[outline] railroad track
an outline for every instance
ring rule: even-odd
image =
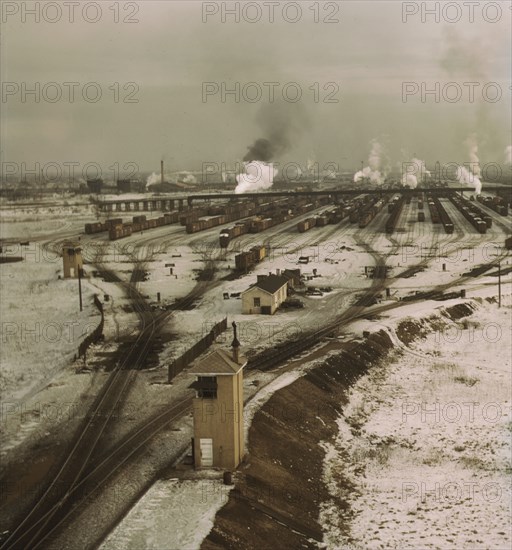
[[[276,347],[271,354],[262,352],[249,361],[248,367],[252,369],[268,370],[278,364],[310,349],[317,345],[327,336],[335,333],[346,324],[355,320],[366,317],[370,314],[377,314],[403,306],[403,302],[398,302],[376,307],[368,311],[365,304],[369,303],[372,299],[386,287],[386,279],[375,279],[371,287],[367,289],[362,297],[333,322],[318,330],[306,335],[301,335],[300,339]],[[380,236],[373,231],[370,235],[366,229],[356,233],[356,242],[365,248],[375,258],[376,266],[385,265],[385,256],[372,249],[372,243]],[[433,294],[440,294],[455,286],[459,286],[472,278],[464,275],[448,283],[439,285],[432,289]],[[438,240],[438,235],[434,234],[431,241],[428,257],[437,248]],[[479,244],[485,240],[485,235],[478,235],[466,244],[470,246]],[[431,260],[427,257],[405,271],[427,266]],[[387,235],[393,246],[391,254],[402,246],[398,240]],[[495,266],[509,254],[505,251],[490,263],[491,268]],[[446,244],[456,242],[461,238],[460,232],[451,236]],[[424,299],[421,295],[408,301],[408,304],[421,301]],[[406,238],[408,242],[412,236],[410,231]]]
[[[155,415],[144,424],[124,437],[108,452],[103,454],[94,466],[69,490],[68,499],[73,504],[61,511],[57,522],[51,524],[30,548],[40,548],[58,534],[59,530],[71,520],[73,516],[80,513],[80,506],[98,490],[119,473],[124,464],[131,458],[145,448],[148,442],[173,421],[180,417],[192,407],[193,394],[164,411]],[[51,512],[50,511],[42,517],[36,522],[42,525],[46,522]]]
[[[145,269],[151,255],[147,255],[142,259],[138,257],[136,251],[131,254],[135,266],[129,283],[122,281],[117,275],[102,264],[103,257],[101,247],[94,263],[97,268],[108,275],[109,279],[124,287],[140,320],[139,333],[125,356],[111,373],[86,414],[85,419],[57,471],[31,508],[23,517],[1,545],[0,549],[23,548],[36,548],[65,521],[69,514],[69,510],[78,505],[80,498],[76,488],[97,470],[98,466],[91,470],[90,466],[96,458],[98,444],[114,420],[114,416],[137,375],[139,369],[143,366],[154,340],[159,330],[176,310],[184,309],[204,293],[205,283],[198,283],[188,295],[174,304],[166,311],[155,314],[137,289],[135,281],[138,272]],[[109,466],[113,466],[118,453],[137,443],[142,437],[140,431],[134,433],[129,441],[122,445],[117,444],[109,459],[103,458],[101,464],[108,460]],[[166,424],[165,419],[172,417],[173,408],[150,420],[146,426],[150,429],[157,425],[161,428]],[[58,250],[61,242],[55,242],[48,245],[51,249]]]
[[[110,395],[119,401],[122,397],[124,384],[136,369],[126,369],[128,359],[135,364],[142,359],[146,346],[141,341],[140,348],[135,347],[108,379],[113,381],[98,397],[87,418],[85,428],[80,434],[57,477],[25,518],[3,543],[2,548],[39,547],[60,528],[80,504],[80,493],[85,487],[90,495],[108,479],[135,453],[170,422],[186,410],[190,403],[186,400],[163,412],[148,419],[144,424],[120,440],[113,449],[96,457],[95,463],[91,466],[91,459],[99,438],[107,425],[116,407],[109,407],[106,403]],[[348,322],[368,315],[400,307],[401,303],[392,303],[369,310],[359,305],[353,305],[332,323],[298,341],[289,343],[276,351],[271,358],[254,358],[250,364],[252,368],[269,368],[313,347]],[[142,337],[154,334],[160,324],[166,321],[172,311],[154,315],[149,310],[146,303],[130,284],[119,281],[133,290],[134,303],[141,316],[141,332],[137,341]],[[56,479],[63,481],[68,488],[65,494],[50,498],[51,489],[56,483]],[[373,295],[386,285],[384,280],[376,280],[365,293]],[[461,283],[469,277],[462,277],[445,285],[436,288],[441,291]],[[204,285],[198,284],[191,294],[194,299],[204,291]],[[385,263],[385,257],[374,251],[376,262]],[[122,383],[115,383],[116,375],[126,377]],[[365,244],[371,254],[372,236]],[[358,233],[360,242],[366,235],[367,231]],[[77,458],[76,462],[70,467],[71,458]]]
[[[152,341],[156,328],[155,320],[147,315],[148,311],[144,300],[132,285],[128,285],[134,307],[141,320],[141,329],[133,345],[124,358],[111,373],[92,404],[80,429],[58,471],[37,501],[3,543],[1,548],[28,548],[35,547],[40,539],[56,524],[60,523],[63,507],[68,504],[72,489],[76,485],[90,460],[100,439],[126,390],[132,384],[137,369],[142,365]],[[60,492],[59,487],[64,489],[64,495]]]

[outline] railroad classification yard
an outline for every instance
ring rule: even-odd
[[[78,2],[70,12],[54,2],[4,2],[2,8],[2,116],[0,258],[1,351],[0,356],[0,548],[175,550],[245,548],[502,550],[512,545],[511,430],[512,398],[512,159],[510,102],[483,95],[453,98],[446,89],[458,86],[505,92],[510,83],[510,22],[497,2],[473,2],[466,12],[457,3],[413,2]],[[57,92],[77,89],[72,102]],[[34,66],[36,50],[46,59]],[[91,100],[89,89],[104,91]]]

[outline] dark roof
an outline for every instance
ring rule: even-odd
[[[240,362],[238,364],[234,362],[231,355],[223,349],[219,348],[215,348],[205,356],[194,363],[189,371],[190,374],[199,375],[231,375],[235,374],[243,367],[247,360],[242,356],[238,357]]]
[[[299,269],[286,269],[282,272],[282,276],[283,276],[289,279],[292,278],[296,278],[300,277],[301,273],[301,270]]]
[[[284,276],[270,275],[263,277],[250,288],[258,288],[272,294],[276,292],[281,288],[288,283],[288,278]]]

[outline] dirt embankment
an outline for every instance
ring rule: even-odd
[[[385,331],[380,331],[353,348],[329,359],[323,364],[288,386],[274,394],[255,416],[249,432],[249,454],[236,473],[236,485],[227,504],[217,515],[214,527],[201,546],[206,550],[225,548],[314,548],[322,539],[322,529],[318,522],[321,502],[331,498],[322,480],[323,461],[325,452],[320,443],[331,440],[337,432],[336,420],[345,401],[346,391],[357,378],[366,373],[370,366],[383,358],[394,346]],[[348,509],[344,496],[340,493],[338,507]],[[351,489],[347,480],[347,492]]]

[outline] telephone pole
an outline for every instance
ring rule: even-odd
[[[502,261],[498,262],[498,308],[501,308],[501,262]]]
[[[82,273],[83,271],[81,267],[78,267],[78,280],[79,298],[80,312],[84,311],[83,310],[82,297],[82,290],[81,283]]]

